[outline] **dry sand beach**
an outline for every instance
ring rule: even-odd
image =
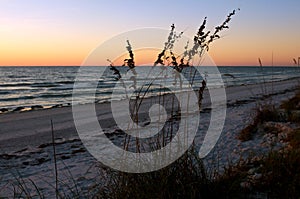
[[[82,144],[76,131],[72,114],[72,107],[62,107],[49,109],[23,112],[17,112],[2,114],[0,116],[0,156],[1,192],[0,196],[10,196],[14,193],[13,184],[17,185],[20,179],[25,180],[31,179],[40,186],[44,195],[48,196],[53,195],[54,180],[53,151],[51,140],[51,120],[53,121],[55,137],[57,158],[58,163],[59,179],[67,186],[59,186],[66,193],[75,190],[82,193],[90,191],[90,187],[96,183],[105,183],[105,171],[101,165],[96,159],[92,157]],[[205,158],[205,162],[210,163],[217,161],[220,165],[225,164],[229,160],[233,161],[237,159],[242,155],[247,156],[249,151],[255,151],[261,153],[269,151],[269,146],[264,144],[264,139],[256,139],[246,142],[241,142],[236,138],[238,133],[250,122],[251,114],[258,103],[267,103],[271,102],[277,105],[282,101],[287,99],[293,96],[295,89],[299,84],[299,79],[293,79],[284,81],[270,83],[241,86],[234,86],[226,88],[227,100],[227,115],[224,128],[217,144],[212,152]],[[205,130],[209,124],[210,114],[210,104],[208,94],[206,91],[203,102],[200,131]],[[96,104],[98,120],[109,117],[108,111],[110,107],[108,103]],[[114,127],[109,125],[107,127],[113,135],[114,131]],[[89,105],[80,105],[83,110]],[[196,143],[200,138],[195,137]],[[265,91],[262,91],[262,86]]]

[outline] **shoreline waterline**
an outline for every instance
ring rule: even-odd
[[[88,74],[83,77],[83,87],[81,88],[82,96],[78,101],[72,103],[72,94],[74,83],[79,67],[20,67],[16,68],[8,67],[2,67],[0,70],[0,113],[14,111],[48,108],[62,106],[68,106],[73,103],[84,104],[91,101],[90,97],[87,98],[95,84],[98,84],[96,91],[96,102],[101,103],[110,100],[110,96],[116,84],[115,78],[112,72],[108,70],[104,76],[99,79],[96,74],[107,67],[87,67]],[[257,84],[265,82],[276,82],[298,77],[299,72],[299,68],[295,67],[276,67],[272,68],[266,67],[241,67],[236,66],[232,67],[218,67],[225,86],[226,87]],[[169,73],[167,79],[157,80],[157,84],[164,80],[164,85],[173,87],[174,75]],[[144,71],[150,67],[137,67],[138,73],[140,77],[136,77],[141,81],[144,81]],[[163,91],[159,88],[154,86],[150,93],[152,95],[160,95]],[[119,94],[124,88],[117,86],[114,100],[118,100]],[[196,83],[195,88],[201,86],[202,77],[198,76],[195,81]],[[219,84],[216,82],[214,83],[214,75],[206,77],[212,84]],[[151,79],[155,78],[154,73],[152,76],[145,75]],[[201,71],[206,71],[206,67],[201,67]],[[127,68],[121,67],[119,68],[126,72]],[[125,81],[130,81],[130,79],[125,79]],[[205,74],[201,74],[203,77]],[[187,68],[187,73],[189,72]]]
[[[0,132],[0,141],[2,148],[6,147],[5,152],[23,149],[27,144],[36,146],[50,140],[51,131],[50,124],[50,120],[53,120],[55,129],[59,137],[69,138],[74,137],[78,137],[78,135],[74,124],[71,105],[66,107],[61,107],[46,109],[40,109],[32,111],[18,112],[11,112],[4,114],[0,114],[0,123],[1,127]],[[273,83],[267,83],[264,85],[269,93],[262,93],[261,84],[246,86],[239,86],[226,88],[227,100],[227,108],[234,107],[249,103],[259,103],[259,102],[277,95],[282,95],[289,92],[293,92],[299,84],[298,78],[293,80],[289,80]],[[107,113],[110,112],[111,108],[110,103],[104,103],[100,104],[92,104],[96,109],[97,117],[101,118],[110,117]],[[206,112],[211,110],[208,90],[204,94],[204,98],[202,104],[202,112]],[[17,139],[20,146],[14,145],[14,139]],[[90,106],[91,104],[87,104],[83,105],[80,105],[84,111],[84,106]],[[32,136],[37,136],[35,140],[32,140]],[[146,101],[152,101],[149,97]],[[6,142],[10,139],[12,143]],[[157,98],[159,97],[153,97],[153,99]],[[27,138],[24,141],[23,138]],[[272,88],[277,88],[272,90]]]
[[[72,102],[65,102],[67,103],[62,103],[51,105],[31,104],[33,105],[28,106],[24,105],[25,106],[18,106],[13,108],[9,107],[0,107],[0,115],[12,113],[18,112],[16,113],[30,112],[40,110],[45,110],[49,109],[66,107],[70,107],[73,105]],[[300,83],[300,78],[294,77],[293,78],[282,80],[275,81],[262,83],[258,83],[241,85],[231,85],[224,88],[228,89],[236,87],[244,87],[247,89],[257,85],[262,85],[266,86],[268,84],[278,84],[290,81],[297,80],[297,78]],[[95,102],[95,104],[104,104],[112,102],[108,100],[107,100],[105,101]],[[159,97],[159,95],[152,95],[150,96],[146,96],[145,98]],[[73,104],[76,105],[84,105],[89,103],[76,103],[78,104]],[[164,95],[168,95],[171,93],[162,93],[161,96]],[[116,101],[121,101],[125,99],[119,99]],[[207,87],[205,90],[207,91]],[[185,92],[187,91],[183,91],[181,92]]]

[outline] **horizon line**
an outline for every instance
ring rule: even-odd
[[[0,65],[0,67],[109,67],[109,65],[92,65],[88,66],[74,65]],[[257,65],[219,65],[216,67],[261,67],[261,66]],[[300,67],[297,65],[264,65],[266,66],[262,66],[263,67]],[[210,67],[213,65],[208,65],[206,66],[201,66],[204,67]],[[152,67],[151,65],[147,66],[145,66],[143,65],[142,67]],[[123,67],[121,66],[117,66],[116,64],[116,67]],[[142,66],[135,66],[137,67],[141,67]]]

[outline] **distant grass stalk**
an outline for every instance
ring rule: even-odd
[[[52,138],[53,154],[54,161],[55,175],[55,187],[56,199],[58,199],[58,172],[57,163],[56,154],[55,139],[54,130],[53,121],[51,118],[51,132]]]

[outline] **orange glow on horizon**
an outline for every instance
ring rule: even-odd
[[[54,42],[50,40],[46,43],[31,42],[24,41],[23,43],[3,42],[3,44],[0,48],[0,65],[3,66],[80,66],[94,47],[93,40],[85,43],[83,41],[76,45],[69,41],[64,45],[62,45],[63,41],[58,41]],[[257,49],[254,44],[249,44],[252,42],[246,42],[242,43],[238,41],[234,42],[228,39],[221,39],[213,44],[209,50],[209,54],[214,61],[219,66],[258,66],[258,58],[262,58],[263,65],[268,66],[272,66],[272,48],[268,46]],[[288,49],[280,48],[281,52],[273,51],[273,60],[274,66],[293,66],[293,58],[299,57],[295,48],[289,47]],[[145,65],[150,65],[152,66],[161,50],[162,49],[139,49],[134,51],[136,66]],[[128,53],[124,51],[125,53],[115,60],[112,60],[115,65],[122,65],[124,59],[129,58]],[[109,63],[105,62],[100,64],[106,67]]]

